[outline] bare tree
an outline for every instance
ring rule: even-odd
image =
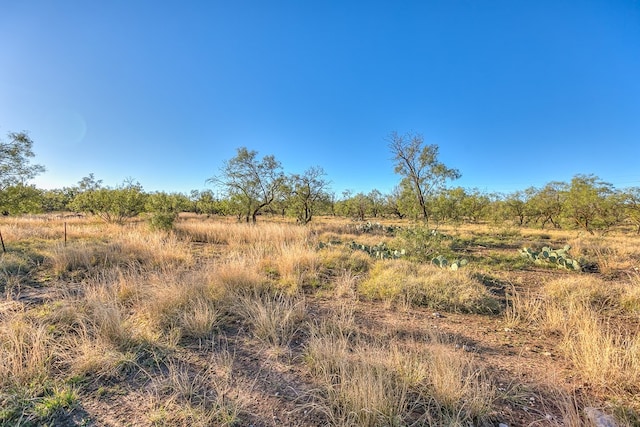
[[[427,205],[427,200],[443,187],[447,180],[460,178],[461,174],[458,170],[449,168],[437,160],[439,148],[436,144],[425,145],[423,136],[418,134],[407,134],[403,135],[393,132],[389,137],[389,146],[395,162],[395,172],[403,176],[403,180],[413,192],[421,215],[426,223],[429,219],[429,211]]]

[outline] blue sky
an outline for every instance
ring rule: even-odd
[[[457,1],[146,1],[0,0],[0,133],[27,130],[35,143],[36,161],[49,169],[34,182],[42,188],[69,187],[91,172],[113,186],[132,176],[148,190],[185,191],[206,188],[205,180],[217,173],[240,145],[278,158],[287,172],[300,172],[311,166],[323,166],[338,195],[345,189],[389,191],[398,183],[385,139],[392,131],[421,133],[427,142],[440,146],[440,161],[463,172],[456,185],[506,192],[559,180],[569,181],[576,173],[593,173],[621,188],[640,184],[640,1],[624,1]]]

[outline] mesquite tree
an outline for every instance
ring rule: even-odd
[[[389,138],[389,146],[395,162],[395,172],[403,176],[402,181],[403,187],[411,189],[423,220],[427,223],[430,215],[426,202],[439,190],[444,187],[446,181],[460,178],[461,174],[457,169],[449,168],[438,160],[439,147],[435,144],[425,145],[423,136],[418,134],[410,134],[400,135],[394,131]]]
[[[226,191],[228,198],[238,200],[246,220],[255,223],[261,210],[267,207],[284,192],[285,177],[280,162],[272,155],[264,156],[261,161],[256,157],[258,152],[242,147],[237,149],[237,155],[224,163],[219,176],[214,176],[206,181],[218,184]]]

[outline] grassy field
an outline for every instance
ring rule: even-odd
[[[600,410],[622,426],[640,425],[640,237],[633,235],[586,236],[575,231],[541,230],[481,225],[441,226],[436,234],[401,221],[372,227],[333,218],[320,218],[308,227],[262,218],[257,225],[239,224],[230,219],[182,216],[171,233],[151,231],[144,221],[114,227],[93,219],[40,217],[0,219],[0,229],[8,251],[0,256],[0,425],[271,426],[399,426],[422,425],[455,426],[591,426],[588,415]],[[520,247],[565,246],[589,268],[581,272],[534,264],[518,255]],[[429,261],[437,255],[470,261],[458,270],[437,267]],[[377,257],[363,250],[372,246],[378,249]]]

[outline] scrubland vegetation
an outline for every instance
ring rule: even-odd
[[[182,214],[168,231],[157,230],[141,219],[114,226],[95,217],[57,219],[51,215],[0,219],[0,228],[7,250],[0,259],[0,425],[334,425],[343,426],[430,425],[589,426],[587,415],[593,407],[629,426],[640,424],[640,241],[633,233],[593,236],[571,231],[461,224],[442,225],[436,234],[412,222],[396,220],[370,225],[333,217],[318,218],[306,226],[275,216],[254,224],[238,223],[235,218]],[[588,269],[577,271],[531,262],[517,253],[521,247],[566,246]],[[401,256],[390,258],[360,250],[358,245],[405,249]],[[429,262],[437,255],[469,261],[456,270]]]
[[[85,425],[418,426],[525,426],[640,425],[640,284],[639,188],[617,189],[593,175],[577,175],[568,183],[559,182],[502,195],[445,186],[461,173],[439,162],[437,145],[425,145],[422,136],[391,134],[388,142],[401,183],[389,194],[343,192],[341,199],[331,192],[323,170],[313,166],[301,174],[286,174],[274,156],[257,157],[257,153],[243,147],[209,180],[222,194],[209,190],[190,193],[148,193],[134,180],[109,188],[91,174],[69,188],[43,191],[24,183],[45,169],[30,163],[32,142],[25,133],[10,133],[8,142],[0,141],[0,230],[3,244],[0,264],[0,425]]]

